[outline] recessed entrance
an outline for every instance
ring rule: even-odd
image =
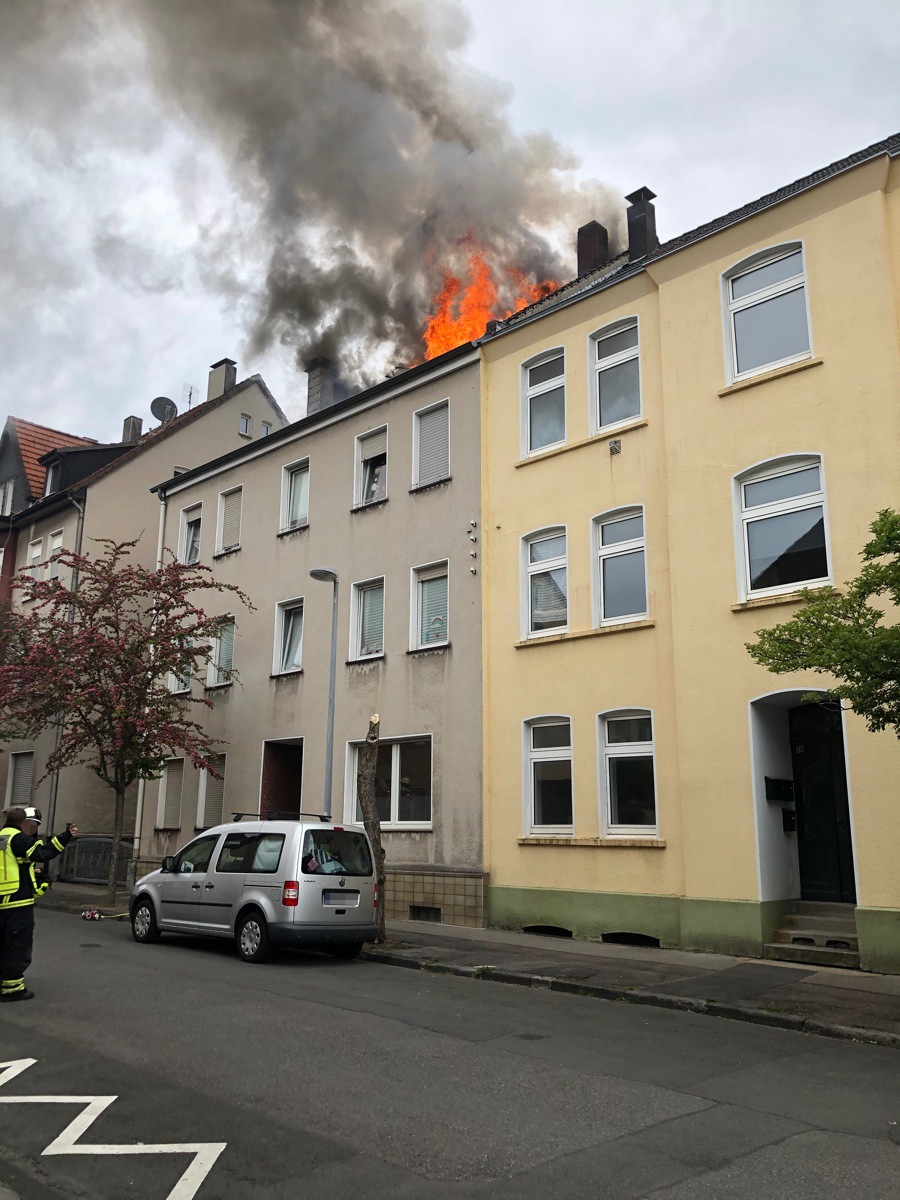
[[[260,799],[260,815],[270,816],[277,813],[295,817],[301,813],[302,791],[303,738],[264,742]]]

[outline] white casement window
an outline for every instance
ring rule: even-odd
[[[197,505],[181,511],[179,549],[179,558],[182,563],[189,565],[197,564],[200,557],[200,546],[202,505]]]
[[[302,670],[302,647],[304,604],[302,597],[278,603],[276,614],[275,658],[272,674],[285,674]]]
[[[740,590],[743,598],[756,598],[829,582],[830,575],[825,516],[823,469],[820,456],[793,456],[758,465],[736,478],[736,505],[740,527],[738,546],[740,562]]]
[[[60,572],[60,565],[58,560],[54,560],[53,556],[59,552],[62,548],[63,538],[63,530],[53,532],[49,535],[48,544],[48,559],[45,571],[45,577],[49,580],[54,580],[59,578]]]
[[[14,479],[8,479],[0,484],[0,516],[7,516],[11,514],[12,510],[14,487]]]
[[[608,836],[655,836],[658,829],[652,720],[650,710],[634,709],[601,714],[599,733],[601,752],[601,789],[604,807],[601,826]]]
[[[217,530],[217,553],[223,553],[240,548],[241,538],[242,510],[242,488],[238,487],[219,494],[218,505]]]
[[[44,495],[49,496],[58,490],[61,473],[61,464],[57,462],[51,464],[46,468],[45,489]]]
[[[734,381],[809,357],[812,353],[803,250],[798,243],[759,253],[732,268],[723,278],[727,318],[726,337],[729,353],[729,377]]]
[[[525,723],[526,829],[533,834],[570,834],[573,829],[573,805],[571,727],[569,718],[557,716],[540,718]]]
[[[566,435],[565,386],[565,358],[562,349],[554,349],[523,365],[523,445],[523,456],[565,443]]]
[[[597,567],[594,582],[595,604],[595,624],[601,626],[645,618],[648,612],[646,574],[644,516],[642,507],[632,507],[601,515],[594,520],[594,545]]]
[[[638,323],[636,318],[630,318],[598,331],[591,338],[594,379],[590,432],[597,433],[641,417],[641,396]]]
[[[239,431],[242,436],[248,437],[252,437],[252,418],[250,415],[241,413],[239,420]]]
[[[431,735],[393,740],[381,740],[378,749],[375,778],[375,797],[381,826],[389,828],[421,829],[432,827],[432,754]],[[350,745],[350,808],[354,815],[351,819],[362,824],[362,814],[357,795],[357,782],[361,745]]]
[[[231,683],[234,669],[234,652],[235,622],[233,617],[223,618],[217,633],[211,640],[207,669],[207,687],[214,687]]]
[[[387,426],[356,438],[355,505],[360,506],[377,502],[385,499],[387,495]]]
[[[267,436],[271,433],[272,425],[270,422],[262,421],[260,424],[260,428],[259,437],[262,438]]]
[[[36,580],[39,575],[39,566],[43,557],[43,539],[41,538],[28,543],[25,570]]]
[[[157,827],[163,829],[181,829],[181,815],[185,759],[172,759],[167,761],[160,782],[158,798]]]
[[[196,825],[201,828],[209,828],[221,824],[223,819],[224,794],[226,770],[226,754],[216,754],[209,757],[210,766],[221,778],[217,778],[206,769],[201,770],[199,783]]]
[[[353,585],[351,601],[351,634],[352,638],[350,656],[353,660],[381,656],[384,652],[384,578]]]
[[[446,561],[414,569],[412,575],[413,591],[411,599],[411,649],[419,649],[447,643],[449,636],[448,579],[448,563]]]
[[[413,487],[423,487],[449,478],[449,406],[447,400],[414,414]]]
[[[565,631],[568,623],[567,604],[567,538],[565,529],[554,529],[532,534],[523,539],[524,563],[524,626],[526,636]]]
[[[30,805],[31,799],[34,764],[34,752],[12,752],[10,756],[10,763],[7,786],[6,809]]]
[[[309,505],[309,460],[305,459],[284,467],[282,474],[282,490],[280,528],[281,532],[302,528],[308,525]]]

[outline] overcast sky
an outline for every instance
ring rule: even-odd
[[[301,416],[305,385],[292,351],[275,346],[253,354],[248,340],[250,291],[267,264],[249,245],[235,258],[248,202],[205,126],[176,118],[143,68],[148,51],[130,30],[100,22],[77,48],[64,22],[54,27],[54,13],[88,12],[96,0],[0,0],[0,336],[6,412],[101,440],[118,440],[124,416],[134,413],[150,424],[149,401],[163,393],[185,408],[184,385],[194,384],[204,399],[209,364],[224,355],[238,359],[239,378],[260,371],[290,417]],[[459,98],[507,119],[516,138],[543,129],[575,157],[575,178],[599,180],[618,197],[644,184],[657,193],[658,234],[667,239],[900,129],[900,5],[887,0],[579,0],[447,0],[447,76],[469,90],[465,65],[496,81]],[[26,37],[6,37],[24,7],[45,17]]]

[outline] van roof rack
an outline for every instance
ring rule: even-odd
[[[316,813],[290,812],[277,810],[264,813],[232,812],[232,820],[237,823],[245,817],[257,820],[299,820],[305,817],[316,817],[323,822],[329,822],[333,819],[326,814]]]

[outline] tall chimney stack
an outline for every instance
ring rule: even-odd
[[[652,202],[656,195],[649,189],[642,187],[624,198],[630,203],[627,210],[628,244],[628,253],[629,261],[635,261],[658,249],[659,242],[656,230],[656,220],[655,209]]]
[[[331,406],[334,402],[335,366],[332,360],[325,357],[317,357],[310,360],[306,363],[308,383],[307,417],[321,412]]]
[[[142,418],[135,416],[129,416],[125,418],[123,425],[122,442],[129,444],[135,444],[140,441],[142,430]]]
[[[607,229],[595,219],[577,229],[577,276],[581,277],[600,268],[609,260],[609,241]]]
[[[211,366],[208,384],[207,401],[220,397],[236,384],[236,362],[228,358],[224,358]]]

